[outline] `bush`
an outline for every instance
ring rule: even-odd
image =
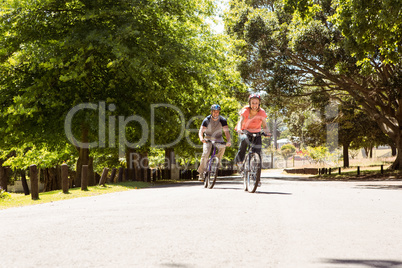
[[[322,146],[318,147],[308,147],[306,152],[315,162],[321,164],[325,164],[323,163],[329,164],[338,162],[339,158],[339,152],[335,151],[332,153],[328,151],[330,150],[326,147],[320,147]]]
[[[11,195],[5,191],[5,190],[0,187],[0,199],[4,199],[12,197],[11,196]]]
[[[280,149],[281,151],[281,155],[282,154],[284,158],[286,158],[292,155],[296,152],[296,147],[291,144],[287,144],[283,145]]]

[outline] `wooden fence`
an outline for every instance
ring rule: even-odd
[[[99,185],[103,185],[106,183],[115,183],[127,181],[133,181],[154,182],[164,180],[196,180],[198,177],[198,171],[191,169],[179,169],[176,176],[172,177],[172,171],[168,169],[151,169],[151,168],[135,170],[131,170],[122,167],[118,168],[112,168],[109,173],[109,168],[104,168],[102,174],[95,173],[94,176],[95,176],[94,180],[88,180],[88,166],[83,166],[83,173],[81,177],[81,185],[75,185],[74,180],[76,172],[69,169],[67,165],[64,164],[53,168],[39,169],[34,165],[32,165],[27,172],[24,171],[20,173],[20,178],[22,182],[23,190],[26,195],[30,195],[30,190],[27,181],[26,174],[30,177],[31,181],[30,185],[33,183],[32,178],[37,181],[33,182],[36,186],[39,182],[43,183],[43,192],[62,189],[64,192],[68,192],[68,188],[80,187],[84,190],[86,190],[88,186]],[[1,187],[6,190],[11,177],[11,170],[1,166],[0,175]],[[232,169],[223,169],[218,171],[218,176],[229,176],[236,172]],[[33,191],[39,191],[35,187]],[[34,198],[38,198],[37,197],[34,192]],[[95,184],[89,182],[93,181]]]
[[[322,168],[291,168],[285,169],[283,170],[287,173],[294,174],[301,174],[320,175],[327,175],[338,174],[342,174],[342,168],[340,167],[332,167],[328,168],[324,167]],[[360,175],[361,166],[357,166],[356,169],[356,175]],[[380,171],[382,175],[384,172],[384,166],[380,164]],[[348,168],[348,171],[350,171],[350,168]]]

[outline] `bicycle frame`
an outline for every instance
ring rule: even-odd
[[[245,157],[245,160],[243,164],[244,190],[253,193],[255,192],[260,180],[261,164],[261,157],[259,153],[253,152],[255,145],[255,139],[258,137],[263,135],[263,132],[255,133],[251,133],[246,131],[245,133],[249,139],[250,143],[249,142],[247,153]],[[251,141],[250,139],[251,136]],[[253,166],[252,164],[253,161]]]
[[[260,136],[263,136],[263,132],[253,133],[246,131],[244,131],[247,136],[247,137],[251,137],[251,141],[249,138],[250,144],[249,142],[248,149],[246,150],[247,152],[247,154],[253,153],[253,151],[255,144],[255,139]]]
[[[212,145],[211,152],[212,150],[211,156],[207,163],[207,170],[205,171],[204,182],[204,187],[207,188],[212,189],[216,181],[219,165],[219,160],[216,155],[216,152],[217,148],[216,143],[221,144],[225,144],[225,142],[219,142],[207,140],[205,141],[212,143]]]

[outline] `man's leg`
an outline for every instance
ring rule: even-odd
[[[223,145],[219,145],[219,148],[217,154],[216,152],[216,156],[217,156],[219,160],[219,164],[221,164],[221,161],[225,151],[226,147]]]
[[[203,180],[203,174],[206,169],[206,167],[210,153],[212,146],[212,144],[208,142],[207,142],[203,144],[203,151],[200,162],[200,166],[198,168],[199,177],[200,179],[202,178]]]

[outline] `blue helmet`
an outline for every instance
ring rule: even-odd
[[[220,105],[216,104],[213,104],[211,107],[211,111],[216,110],[220,111],[221,109]]]

